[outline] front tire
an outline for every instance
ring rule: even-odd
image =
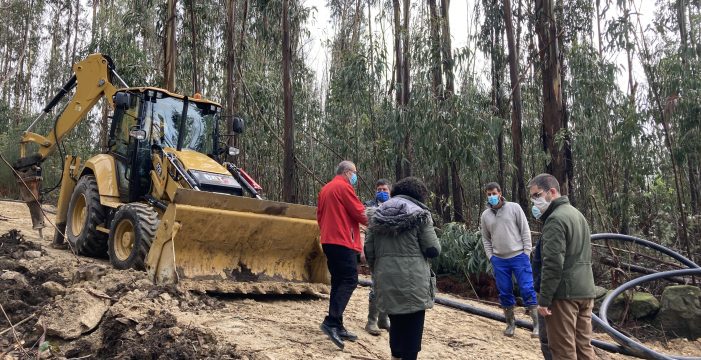
[[[118,269],[124,269],[133,268],[139,270],[145,269],[145,261],[156,233],[158,227],[159,221],[157,213],[148,205],[141,203],[132,203],[121,206],[115,214],[111,227],[108,242],[108,252],[111,264]]]
[[[73,248],[78,254],[96,257],[104,257],[107,250],[107,235],[97,230],[97,226],[104,224],[106,216],[105,208],[101,205],[97,182],[93,175],[87,175],[80,178],[71,196],[68,211],[65,233],[68,240]]]

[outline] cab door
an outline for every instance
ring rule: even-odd
[[[110,130],[110,136],[108,144],[108,152],[115,158],[116,175],[120,197],[122,202],[133,202],[141,200],[150,188],[150,179],[149,175],[150,165],[150,152],[148,142],[148,127],[143,125],[143,114],[144,96],[139,93],[120,92],[115,95],[115,109]]]

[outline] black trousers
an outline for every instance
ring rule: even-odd
[[[389,314],[391,324],[390,331],[390,345],[392,356],[404,360],[416,360],[418,353],[421,349],[422,336],[425,318],[425,309],[414,313],[397,315]]]
[[[323,250],[327,258],[327,266],[331,275],[331,290],[328,317],[327,315],[323,323],[331,327],[343,328],[343,313],[358,283],[357,260],[358,254],[353,250],[344,246],[329,244],[322,244]]]

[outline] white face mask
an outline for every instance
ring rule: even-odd
[[[533,203],[535,207],[539,209],[541,214],[544,214],[549,207],[551,202],[545,200],[545,196],[544,194],[537,198],[532,200]]]

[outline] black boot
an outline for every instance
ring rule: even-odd
[[[507,327],[504,331],[504,335],[508,337],[513,337],[514,335],[516,326],[515,321],[514,307],[512,306],[513,307],[504,308],[504,313],[506,320]]]
[[[333,343],[342,350],[344,349],[344,343],[342,339],[339,335],[338,332],[338,328],[329,326],[323,323],[322,323],[320,327],[322,331],[326,334]]]
[[[539,338],[539,333],[538,314],[538,310],[537,312],[538,307],[537,305],[533,305],[528,307],[529,311],[529,314],[532,320],[533,324],[533,330],[531,334],[532,339],[533,338]]]
[[[354,342],[358,339],[357,335],[350,332],[344,327],[342,327],[337,330],[338,335],[341,339]]]

